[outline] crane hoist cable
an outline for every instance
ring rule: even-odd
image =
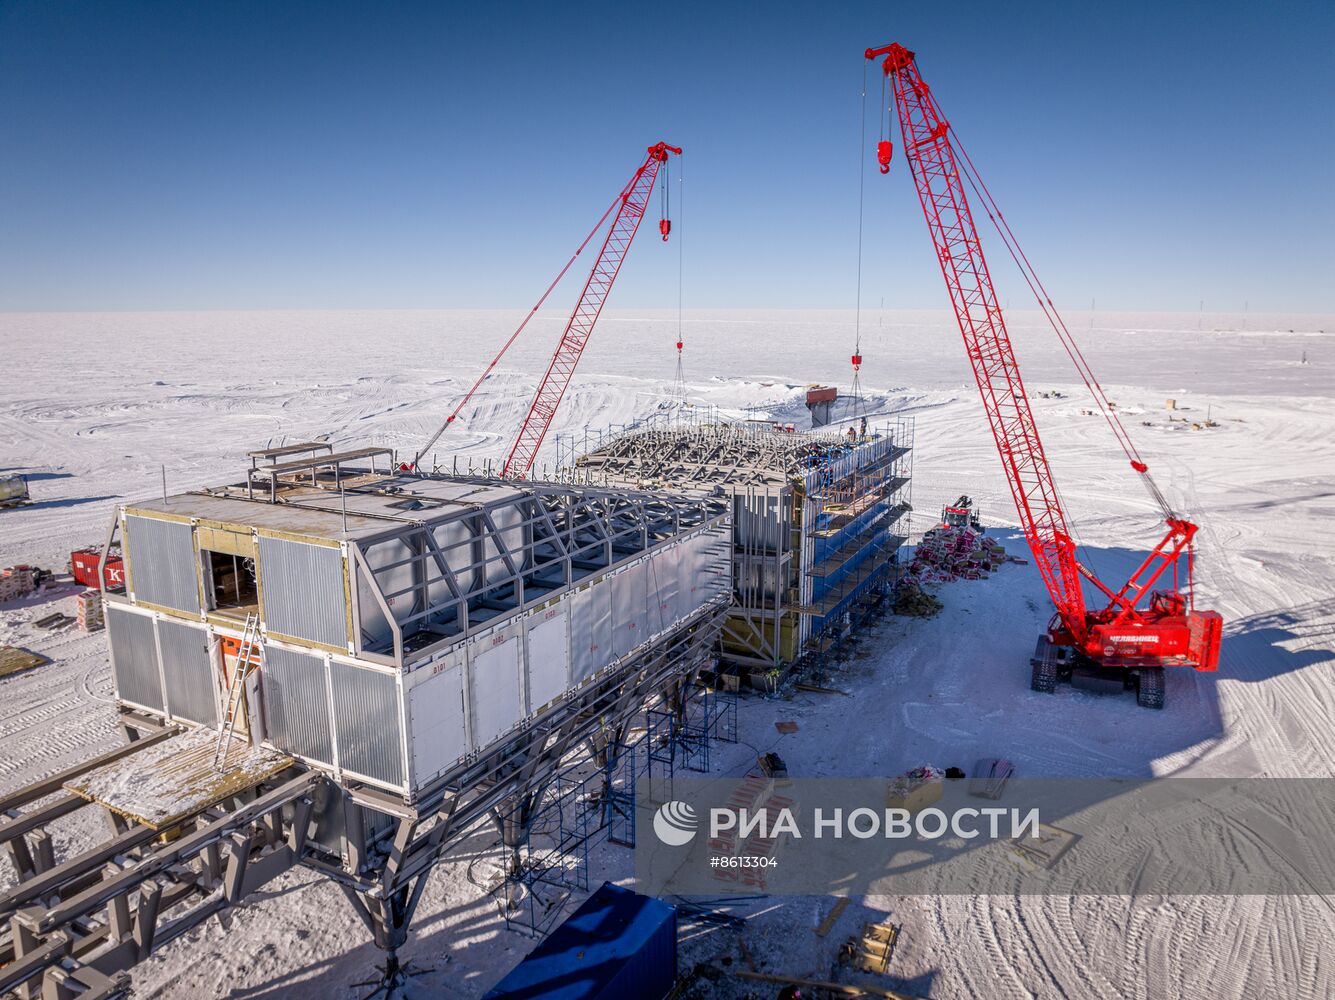
[[[613,200],[540,297],[444,421],[417,453],[413,461],[413,469],[420,469],[421,460],[472,399],[481,385],[489,376],[575,262],[622,200],[624,191]]]
[[[867,72],[868,62],[864,60],[856,163],[859,181],[859,193],[857,231],[856,289],[855,300],[855,347],[850,359],[852,367],[851,394],[854,400],[855,416],[858,410],[866,411],[862,403],[862,391],[860,383],[860,370],[862,363],[862,354],[860,344],[860,328],[863,264],[865,205],[865,170],[863,162],[863,143],[865,139],[866,123]]]
[[[684,154],[679,154],[677,179],[678,187],[677,212],[678,229],[677,240],[678,251],[677,270],[677,316],[676,367],[673,390],[673,398],[676,406],[680,409],[685,409],[687,395],[684,371],[683,291],[684,283],[684,242],[680,226],[684,220]]]
[[[541,380],[501,471],[502,478],[522,478],[528,475],[551,425],[644,216],[651,203],[653,187],[661,167],[668,162],[670,153],[680,155],[683,150],[660,141],[647,149],[646,159],[623,189],[617,210],[596,260],[546,371]],[[665,240],[670,232],[670,219],[660,220],[660,232]]]

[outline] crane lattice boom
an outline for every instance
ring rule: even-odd
[[[502,471],[503,477],[524,477],[529,473],[575,370],[649,204],[651,193],[661,165],[667,161],[669,153],[680,154],[682,149],[660,142],[648,148],[647,157],[623,190],[614,220],[548,368],[539,385]],[[663,238],[667,240],[667,230],[663,226]]]
[[[1052,643],[1067,643],[1102,666],[1149,667],[1180,663],[1209,671],[1216,668],[1221,621],[1218,613],[1190,608],[1191,543],[1198,526],[1177,516],[1162,497],[1089,369],[1005,223],[983,185],[984,205],[1081,373],[1135,468],[1163,510],[1168,533],[1120,590],[1114,592],[1078,561],[1074,542],[1037,428],[966,194],[964,179],[975,180],[971,161],[958,161],[948,123],[918,70],[914,54],[898,43],[865,51],[866,59],[884,58],[883,69],[892,84],[904,150],[1021,525],[1058,615],[1049,631]],[[1089,611],[1082,590],[1082,578],[1090,581],[1109,601],[1105,608]],[[883,174],[888,169],[893,150],[889,141],[880,141],[876,153]],[[1184,553],[1187,558],[1187,593],[1177,589],[1177,567]],[[1173,590],[1150,590],[1171,567]],[[1150,594],[1149,608],[1139,605]]]

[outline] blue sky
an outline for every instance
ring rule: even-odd
[[[1335,5],[1325,3],[694,3],[132,2],[0,0],[0,310],[292,308],[519,308],[531,303],[642,158],[644,146],[660,138],[686,147],[679,214],[688,307],[853,307],[859,168],[866,168],[864,305],[940,308],[947,303],[902,157],[884,179],[873,169],[874,134],[858,141],[863,48],[896,40],[907,43],[1059,304],[1082,308],[1182,310],[1335,312],[1332,75]],[[628,309],[676,305],[677,250],[643,231],[609,305]],[[994,240],[991,255],[1004,300],[1022,295]]]

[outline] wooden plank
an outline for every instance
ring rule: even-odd
[[[214,766],[218,733],[202,727],[163,742],[146,751],[82,774],[64,783],[67,789],[107,808],[133,822],[157,829],[171,828],[185,818],[256,785],[292,765],[293,759],[275,751],[252,747],[242,741],[233,741],[221,769]]]
[[[839,917],[849,904],[849,897],[839,897],[830,911],[815,931],[816,936],[823,938],[827,935]]]
[[[842,695],[848,697],[853,697],[849,692],[818,685],[800,682],[793,684],[797,690],[813,693],[820,693]]]
[[[175,733],[176,729],[166,729],[160,732],[151,734],[133,742],[117,747],[98,756],[68,768],[14,792],[0,799],[0,814],[21,807],[46,796],[60,788],[68,781],[97,767],[145,749]]]
[[[6,677],[27,671],[50,662],[46,657],[18,647],[5,645],[0,647],[0,677]]]

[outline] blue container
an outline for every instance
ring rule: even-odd
[[[485,1000],[652,1000],[660,1000],[672,990],[676,978],[677,952],[676,908],[654,898],[645,896],[606,882],[486,995]]]

